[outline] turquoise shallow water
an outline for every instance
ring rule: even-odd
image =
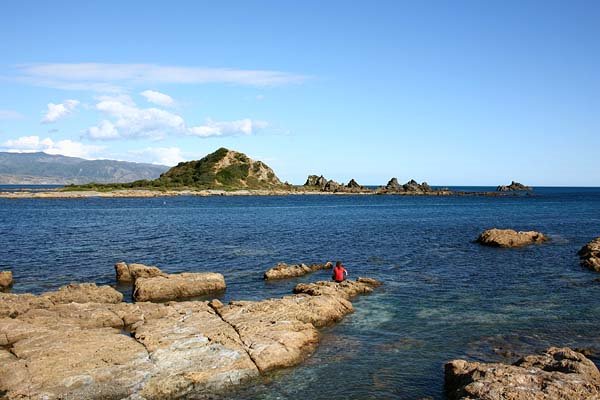
[[[114,284],[113,262],[120,260],[157,265],[167,271],[216,271],[224,274],[229,286],[222,299],[260,299],[288,294],[297,282],[329,278],[325,271],[295,280],[265,284],[261,272],[278,262],[313,262],[342,259],[353,277],[361,275],[382,279],[386,284],[378,293],[355,300],[356,312],[334,327],[324,329],[318,351],[301,366],[278,372],[228,396],[234,398],[288,399],[377,398],[415,399],[427,396],[443,400],[443,362],[456,357],[484,360],[513,361],[518,354],[539,350],[549,345],[567,345],[600,350],[600,283],[593,281],[600,275],[580,267],[576,253],[583,244],[600,234],[600,189],[564,188],[537,188],[535,197],[427,197],[349,196],[249,197],[51,200],[0,200],[0,269],[12,269],[16,282],[14,292],[43,292],[73,281],[92,281],[101,284]],[[495,226],[539,230],[552,236],[549,244],[514,250],[484,248],[472,242],[483,229]]]

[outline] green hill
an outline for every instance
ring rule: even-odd
[[[167,189],[221,189],[225,190],[248,189],[264,189],[282,186],[281,182],[270,167],[260,161],[253,160],[244,154],[225,148],[221,148],[199,160],[182,162],[160,175],[159,179],[151,180],[141,180],[129,183],[106,185],[88,184],[90,185],[69,186],[66,190],[76,190],[93,189],[104,190],[132,188]]]

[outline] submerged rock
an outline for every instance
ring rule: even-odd
[[[338,321],[354,309],[342,290],[322,295],[301,294],[270,300],[234,302],[224,306],[218,299],[210,302],[134,303],[84,303],[53,304],[49,296],[7,295],[14,304],[25,304],[30,308],[17,315],[0,318],[0,391],[6,399],[34,398],[39,399],[146,399],[209,398],[266,371],[296,365],[309,356],[318,344],[319,337],[318,328]],[[0,307],[6,298],[0,297]]]
[[[115,264],[116,280],[119,282],[133,282],[137,278],[146,278],[158,276],[164,276],[167,275],[158,268],[154,266],[147,266],[143,264],[131,263],[133,264],[127,264],[124,262],[119,262]]]
[[[190,298],[196,297],[208,294],[212,292],[222,291],[226,289],[225,281],[222,274],[208,272],[206,273],[191,273],[171,274],[147,278],[138,278],[135,280],[133,297],[135,301],[165,301]]]
[[[511,229],[500,229],[494,228],[485,231],[478,237],[477,242],[483,245],[495,247],[512,248],[526,246],[532,244],[540,244],[549,240],[546,236],[539,232],[533,231],[529,231],[525,232],[521,231],[518,232]]]
[[[497,187],[496,191],[502,192],[513,191],[532,191],[533,189],[518,182],[512,181],[510,185],[501,185]]]
[[[578,254],[580,257],[582,265],[590,269],[595,271],[600,272],[600,236],[588,243],[579,250]]]
[[[568,348],[562,348],[550,347],[544,354],[524,357],[512,365],[489,363],[470,362],[463,360],[455,360],[445,364],[445,382],[447,394],[450,400],[469,400],[473,399],[490,400],[510,399],[515,400],[548,400],[561,399],[565,400],[594,399],[600,398],[600,373],[594,363],[583,355]]]
[[[281,279],[297,277],[301,276],[320,270],[331,269],[333,265],[331,262],[328,262],[324,264],[311,264],[313,265],[299,264],[289,265],[285,263],[278,263],[275,267],[271,268],[264,273],[264,279],[267,280]]]
[[[6,289],[12,286],[13,282],[13,276],[11,271],[0,271],[0,290],[5,289]]]

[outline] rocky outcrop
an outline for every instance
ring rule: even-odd
[[[192,298],[202,296],[211,293],[225,290],[226,286],[224,278],[222,274],[208,272],[206,273],[190,273],[172,274],[147,278],[138,278],[135,280],[133,297],[135,301],[165,301]]]
[[[0,316],[0,391],[6,399],[131,399],[148,400],[190,398],[209,398],[266,371],[296,365],[312,353],[319,341],[318,328],[337,322],[354,309],[343,291],[311,295],[304,293],[270,300],[233,302],[224,305],[216,299],[210,302],[134,303],[77,303],[55,304],[46,296],[0,294],[11,298],[13,303],[28,306],[12,316]],[[5,297],[0,297],[0,308],[4,305]]]
[[[600,236],[587,244],[580,249],[578,253],[580,257],[582,265],[590,269],[595,271],[600,272]]]
[[[98,286],[92,283],[82,283],[80,284],[70,284],[62,287],[56,291],[43,293],[42,297],[47,297],[53,304],[70,303],[87,303],[91,302],[100,303],[118,303],[123,300],[123,296],[121,293],[109,286]]]
[[[116,280],[122,283],[130,282],[134,282],[136,278],[149,278],[159,276],[164,276],[167,275],[158,268],[154,266],[147,266],[143,264],[134,263],[130,264],[126,264],[125,262],[119,262],[115,264]]]
[[[12,286],[13,282],[13,276],[11,271],[0,271],[0,290],[6,289]]]
[[[341,297],[346,299],[350,299],[360,294],[368,294],[372,292],[374,288],[381,286],[382,282],[369,278],[359,278],[355,281],[345,280],[344,282],[338,283],[331,281],[321,281],[313,283],[299,283],[294,289],[294,293],[308,294],[312,296],[318,296],[325,295]]]
[[[448,195],[453,193],[447,189],[443,190],[437,190],[430,187],[426,181],[420,184],[413,179],[402,185],[399,184],[397,178],[392,178],[385,187],[382,187],[377,190],[377,194],[398,194],[421,195],[427,194],[428,195]]]
[[[501,185],[497,187],[496,191],[502,192],[517,191],[532,191],[533,189],[518,182],[512,181],[510,185]]]
[[[351,179],[346,186],[346,188],[351,189],[364,189],[364,187],[356,182],[354,179]]]
[[[310,265],[302,264],[297,264],[291,265],[284,263],[278,263],[275,267],[271,268],[264,273],[264,279],[267,280],[283,279],[297,277],[321,270],[327,269],[331,269],[333,265],[331,262],[327,262],[323,264],[314,264]]]
[[[539,232],[533,231],[520,232],[510,229],[500,229],[495,228],[484,231],[476,240],[480,244],[493,247],[512,248],[525,246],[533,244],[540,244],[549,240],[546,236]]]
[[[328,180],[323,188],[323,191],[328,192],[336,192],[343,188],[343,185],[333,180]]]
[[[315,187],[323,188],[326,184],[328,181],[327,179],[323,177],[323,175],[319,176],[315,175],[309,175],[304,185],[304,186]]]
[[[489,363],[470,362],[463,360],[455,360],[445,364],[445,382],[447,394],[450,400],[498,400],[502,399],[521,400],[548,400],[561,399],[565,400],[594,399],[600,398],[600,373],[592,361],[588,359],[582,354],[567,348],[559,348],[551,347],[544,354],[524,357],[512,365]]]

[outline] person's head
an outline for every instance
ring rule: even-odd
[[[340,261],[336,261],[335,267],[336,265],[336,267],[340,267],[342,266],[342,262]]]

